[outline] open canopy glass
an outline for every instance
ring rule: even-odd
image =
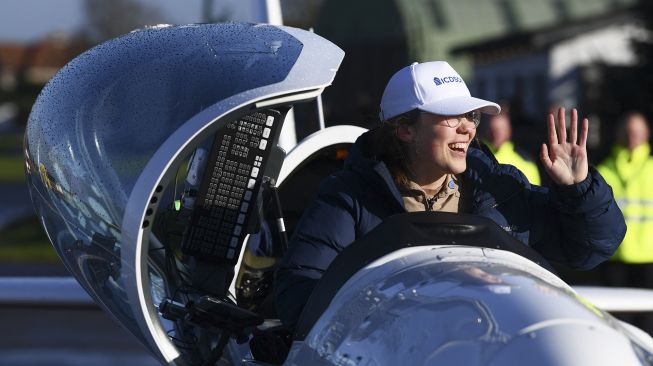
[[[270,147],[261,142],[257,147],[264,152],[274,150],[285,112],[293,102],[317,96],[333,79],[344,54],[339,48],[315,34],[293,28],[239,23],[177,26],[162,26],[136,31],[90,49],[66,65],[43,89],[30,115],[25,144],[26,166],[32,200],[50,239],[67,267],[94,298],[142,341],[164,362],[182,364],[186,362],[168,336],[170,331],[160,318],[156,306],[171,290],[164,256],[156,253],[166,241],[151,234],[153,223],[164,224],[159,214],[173,206],[184,179],[179,173],[188,164],[190,155],[200,147],[214,146],[214,137],[239,118],[277,107],[273,112],[280,117],[279,126],[268,138]],[[228,282],[235,272],[232,264],[223,270],[223,281]],[[249,188],[260,185],[262,173]]]

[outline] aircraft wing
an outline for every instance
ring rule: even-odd
[[[601,309],[608,312],[644,312],[653,311],[653,290],[649,289],[631,288],[616,288],[592,286],[572,286],[577,293]]]
[[[11,277],[0,279],[0,305],[19,304],[33,304],[67,306],[94,305],[96,304],[73,277]],[[593,286],[571,286],[577,293],[601,309],[608,312],[644,312],[653,311],[653,290],[637,288],[616,288]]]

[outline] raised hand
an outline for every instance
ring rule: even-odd
[[[565,124],[565,109],[561,107],[558,111],[557,128],[556,132],[556,122],[553,114],[549,114],[547,123],[549,146],[542,144],[540,157],[546,172],[556,184],[563,185],[570,185],[578,183],[586,179],[588,172],[588,163],[586,145],[588,130],[588,119],[584,118],[582,121],[580,136],[577,136],[577,123],[578,117],[576,109],[572,109],[571,116],[570,131],[569,142],[567,138]]]

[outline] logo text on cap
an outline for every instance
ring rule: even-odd
[[[460,77],[454,76],[449,76],[441,78],[435,77],[433,79],[436,85],[437,86],[441,85],[445,83],[449,83],[453,82],[464,83],[462,79]]]

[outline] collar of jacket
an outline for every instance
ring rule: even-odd
[[[372,152],[373,135],[376,130],[370,130],[359,137],[349,151],[349,155],[345,161],[344,168],[359,173],[362,179],[369,185],[370,189],[380,192],[382,196],[386,196],[396,203],[397,212],[405,212],[405,208],[402,197],[386,164],[381,161],[376,159]]]
[[[615,158],[615,163],[616,169],[619,175],[624,181],[628,181],[630,177],[635,175],[642,171],[643,166],[649,158],[651,150],[649,143],[645,143],[638,146],[632,151],[625,147],[621,146],[615,146],[613,150],[613,154]]]
[[[475,140],[468,150],[464,184],[470,184],[472,188],[472,213],[480,213],[490,208],[496,207],[521,192],[525,186],[525,179],[514,179],[523,175],[520,171],[511,166],[499,164],[485,144]],[[405,210],[402,197],[387,166],[370,153],[374,129],[361,135],[351,149],[345,164],[345,169],[360,172],[371,188],[380,191],[385,196],[391,197],[404,212]]]
[[[506,140],[503,144],[496,148],[488,141],[484,139],[479,139],[477,143],[482,144],[487,147],[488,151],[492,153],[493,155],[497,155],[499,151],[508,150],[512,150],[514,149],[514,145],[511,140]]]

